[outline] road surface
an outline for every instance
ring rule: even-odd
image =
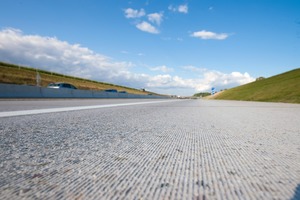
[[[206,100],[167,100],[162,102],[158,100],[82,100],[30,101],[0,101],[0,162],[0,199],[300,199],[300,104],[291,104]],[[35,114],[35,110],[48,110],[45,112]],[[72,109],[68,111],[63,110],[67,107]],[[84,105],[85,109],[77,109]],[[27,112],[22,114],[21,109]],[[7,115],[14,112],[13,116]],[[58,108],[62,110],[50,110]]]

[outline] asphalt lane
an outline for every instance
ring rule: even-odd
[[[0,118],[0,199],[7,199],[197,199],[300,199],[300,105],[294,104],[268,103],[228,101],[183,100],[174,102],[103,108],[75,111]]]

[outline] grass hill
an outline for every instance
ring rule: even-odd
[[[88,90],[98,90],[115,89],[119,91],[125,91],[132,94],[142,94],[146,95],[151,94],[156,94],[151,92],[150,92],[122,86],[107,83],[99,82],[81,78],[63,75],[64,74],[53,73],[48,71],[31,68],[0,62],[0,83],[17,84],[24,85],[22,84],[29,85],[36,85],[36,79],[37,71],[40,75],[41,79],[41,86],[46,87],[49,83],[54,82],[64,82],[71,83],[79,89]]]
[[[254,82],[237,87],[227,90],[223,91],[219,94],[212,98],[214,99],[237,100],[253,101],[276,102],[296,103],[300,103],[300,68],[294,70],[283,73],[269,78],[263,79],[258,80]]]
[[[207,92],[200,92],[202,93],[197,93],[192,96],[194,97],[205,97],[211,95],[211,93]]]

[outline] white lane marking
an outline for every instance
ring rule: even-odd
[[[171,102],[178,101],[180,100],[163,100],[165,101],[160,101],[142,102],[126,103],[116,104],[96,105],[92,106],[88,106],[70,107],[57,108],[43,109],[30,110],[14,111],[4,112],[0,112],[0,117],[10,117],[14,116],[31,115],[47,113],[60,112],[73,111],[80,110],[91,109],[106,108],[123,106],[140,105],[147,104],[162,103],[166,103]]]

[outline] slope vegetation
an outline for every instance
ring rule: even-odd
[[[254,101],[277,102],[296,103],[300,103],[300,68],[294,70],[268,78],[260,80],[244,85],[237,87],[224,91],[218,95],[215,96],[214,99],[239,100]]]
[[[79,89],[90,90],[98,90],[115,89],[119,91],[125,91],[132,94],[142,94],[146,95],[152,93],[150,94],[155,94],[153,93],[136,89],[107,83],[99,82],[81,78],[63,75],[63,74],[54,73],[43,70],[36,69],[0,62],[0,83],[19,84],[32,85],[36,85],[36,76],[38,71],[41,78],[41,86],[46,87],[49,83],[54,82],[65,82],[70,83],[74,85]]]

